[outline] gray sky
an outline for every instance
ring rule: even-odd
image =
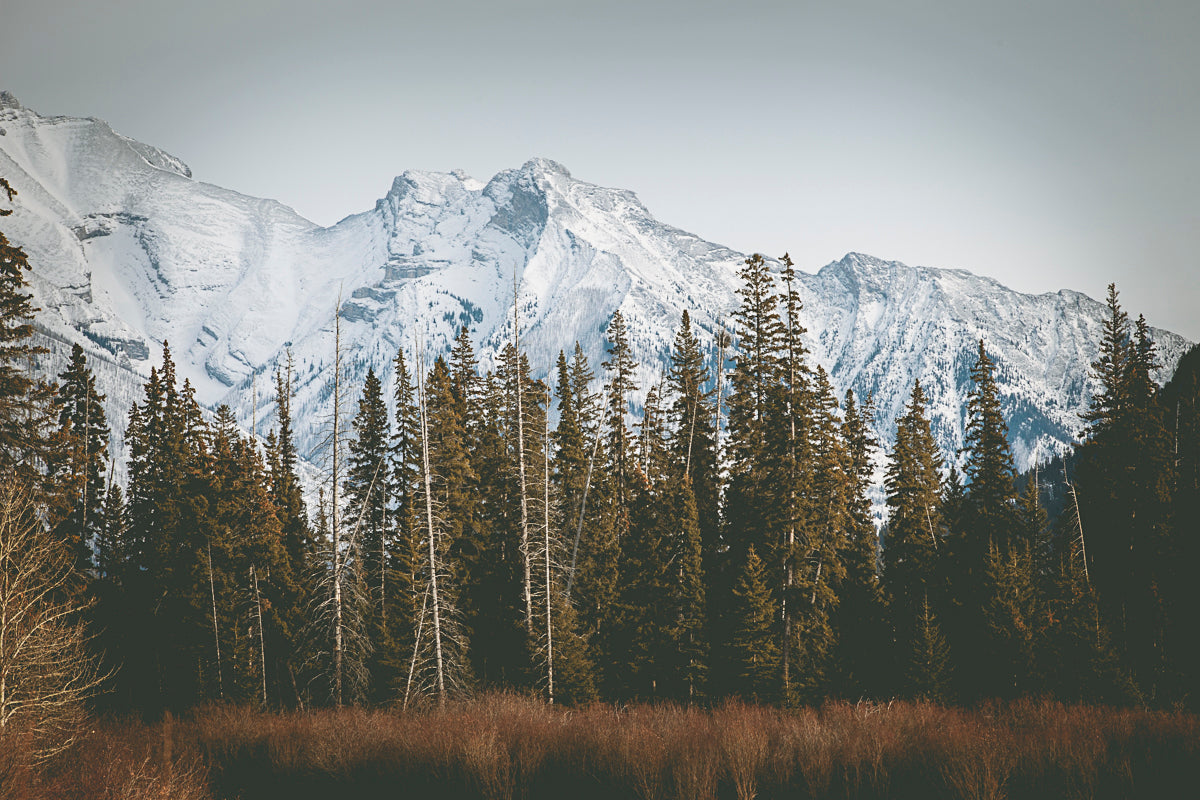
[[[912,264],[970,269],[1027,292],[1075,288],[1102,299],[1106,283],[1116,280],[1127,311],[1200,340],[1200,20],[1200,3],[1190,0],[1154,2],[773,2],[479,1],[403,2],[276,0],[0,0],[0,86],[40,113],[101,117],[122,133],[162,148],[187,161],[198,179],[282,201],[323,225],[371,207],[403,169],[464,170],[482,179],[539,155],[559,160],[582,180],[634,190],[659,219],[739,250],[791,255],[808,271],[855,250]]]

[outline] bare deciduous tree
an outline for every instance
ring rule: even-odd
[[[28,737],[34,756],[43,759],[70,746],[85,712],[85,703],[105,679],[91,651],[92,641],[81,615],[87,606],[73,593],[74,563],[68,548],[54,540],[42,522],[32,494],[13,480],[0,488],[0,742],[10,736]]]

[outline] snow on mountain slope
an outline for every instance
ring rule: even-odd
[[[536,159],[482,183],[460,173],[405,172],[374,208],[322,229],[276,201],[258,199],[193,180],[186,165],[166,153],[120,136],[99,120],[40,117],[4,93],[0,99],[0,171],[20,193],[2,229],[29,253],[40,326],[58,351],[78,341],[100,362],[114,428],[120,428],[131,399],[168,339],[179,370],[210,409],[225,402],[262,434],[274,424],[272,374],[290,350],[295,360],[297,434],[301,448],[316,458],[330,420],[334,310],[340,297],[348,415],[369,366],[390,384],[390,363],[399,347],[431,357],[446,352],[460,324],[469,326],[485,369],[511,335],[515,277],[523,346],[536,373],[545,376],[559,353],[580,342],[598,374],[604,357],[604,330],[617,307],[626,315],[644,389],[661,379],[681,310],[688,309],[706,345],[737,305],[737,270],[745,256],[656,221],[632,193],[580,182],[558,163]],[[1102,304],[1072,291],[1030,297],[962,271],[918,267],[853,254],[799,279],[813,358],[829,370],[836,388],[877,397],[877,428],[886,441],[916,377],[931,397],[936,435],[949,455],[962,444],[963,412],[977,340],[983,338],[1000,367],[1000,381],[1020,466],[1065,446],[1079,429],[1078,417],[1092,389],[1087,373],[1099,339]],[[1188,343],[1166,331],[1154,331],[1168,375]]]

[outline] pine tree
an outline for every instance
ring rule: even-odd
[[[188,381],[178,387],[169,346],[164,342],[162,366],[152,370],[145,387],[145,401],[132,410],[126,436],[130,449],[125,558],[120,582],[127,607],[121,618],[133,654],[119,676],[133,705],[148,711],[164,707],[185,708],[210,691],[213,663],[209,582],[202,555],[210,538],[212,521],[209,511],[214,495],[210,434]]]
[[[568,660],[574,665],[576,696],[581,700],[595,695],[598,671],[595,650],[603,638],[600,633],[610,620],[610,610],[617,591],[617,549],[612,517],[605,513],[603,430],[599,396],[590,389],[594,375],[578,341],[570,362],[559,359],[559,425],[554,435],[557,447],[554,457],[555,481],[559,488],[560,506],[566,514],[563,562],[565,572],[558,631],[572,631],[571,638],[560,637],[559,659],[560,689],[566,686]]]
[[[895,442],[885,476],[886,499],[889,515],[882,556],[882,583],[900,662],[912,650],[923,610],[931,595],[936,598],[944,594],[938,562],[942,527],[940,508],[941,468],[942,460],[925,411],[926,398],[918,380],[914,386],[904,415],[898,419]]]
[[[1085,440],[1103,439],[1104,433],[1118,424],[1127,408],[1127,394],[1126,379],[1132,354],[1129,320],[1127,313],[1121,308],[1115,284],[1108,284],[1106,301],[1108,314],[1104,319],[1098,359],[1092,365],[1092,375],[1100,384],[1100,392],[1092,397],[1084,419],[1087,424]]]
[[[834,560],[840,528],[838,518],[840,503],[829,491],[840,472],[839,457],[829,405],[836,409],[827,380],[822,386],[815,386],[805,359],[807,352],[801,338],[806,331],[798,319],[802,306],[795,285],[795,269],[788,253],[782,257],[783,309],[777,385],[768,389],[769,402],[765,408],[768,446],[760,468],[768,477],[762,500],[768,504],[767,524],[778,551],[783,585],[778,588],[783,621],[782,673],[785,698],[789,703],[815,692],[823,679],[832,632],[828,624],[831,576],[836,580],[839,566]]]
[[[1186,634],[1178,641],[1169,638],[1169,587],[1178,580],[1174,574],[1181,569],[1178,537],[1174,534],[1177,523],[1171,503],[1172,489],[1177,480],[1170,433],[1161,391],[1151,376],[1158,367],[1157,350],[1145,318],[1140,315],[1135,323],[1127,382],[1130,399],[1126,479],[1124,486],[1131,541],[1127,567],[1132,572],[1128,607],[1127,645],[1132,669],[1148,696],[1158,700],[1177,699],[1191,693],[1191,687],[1182,685],[1171,661],[1176,647],[1192,638]]]
[[[314,538],[309,526],[308,517],[297,472],[298,457],[293,438],[291,414],[293,359],[290,350],[287,354],[286,371],[277,369],[275,374],[277,419],[279,427],[274,439],[274,446],[268,448],[271,470],[271,490],[282,526],[285,544],[293,573],[299,576],[307,572],[308,562],[315,550]]]
[[[221,652],[228,654],[229,665],[218,665],[223,678],[227,676],[226,696],[275,705],[295,701],[289,668],[293,662],[295,611],[292,607],[300,593],[300,575],[295,573],[286,548],[284,533],[269,486],[265,463],[253,442],[241,434],[228,406],[219,407],[211,444],[213,492],[207,514],[209,522],[207,546],[211,548],[210,591],[218,614],[217,635],[227,637]]]
[[[769,530],[767,511],[778,506],[772,494],[778,489],[780,479],[768,454],[772,437],[781,433],[771,429],[771,404],[778,396],[781,365],[780,341],[785,331],[777,310],[778,301],[767,264],[760,254],[747,258],[740,275],[744,285],[737,291],[743,300],[734,316],[738,324],[738,354],[731,379],[732,389],[728,404],[728,453],[730,473],[726,507],[727,539],[735,561],[743,560],[748,547],[752,544],[769,565],[779,563],[774,555],[779,549],[779,543]]]
[[[1100,351],[1091,373],[1101,386],[1084,418],[1087,423],[1086,439],[1079,451],[1077,486],[1082,525],[1088,530],[1089,573],[1097,592],[1101,611],[1121,660],[1130,667],[1139,686],[1148,697],[1159,698],[1176,682],[1164,657],[1172,645],[1164,640],[1167,625],[1161,585],[1169,584],[1175,558],[1170,507],[1175,464],[1171,454],[1172,438],[1157,388],[1150,376],[1157,366],[1155,348],[1145,320],[1140,318],[1131,332],[1128,316],[1120,307],[1115,287],[1110,286]]]
[[[419,497],[424,544],[420,569],[424,584],[413,653],[404,695],[405,706],[413,693],[434,695],[442,707],[451,693],[464,690],[469,681],[466,638],[457,607],[458,586],[461,570],[451,557],[461,539],[463,521],[471,518],[473,502],[466,490],[474,476],[463,445],[463,430],[449,370],[444,359],[438,357],[427,381],[420,363],[417,372],[417,392],[421,437],[421,478]]]
[[[1167,640],[1173,644],[1169,656],[1177,672],[1180,686],[1200,686],[1200,638],[1191,634],[1200,628],[1200,582],[1194,579],[1192,565],[1200,562],[1200,537],[1186,535],[1187,526],[1200,519],[1200,347],[1194,346],[1178,363],[1175,374],[1161,392],[1161,403],[1170,436],[1168,451],[1174,462],[1175,479],[1170,496],[1174,522],[1173,551],[1171,555],[1172,568],[1166,572],[1162,588],[1167,609]],[[1189,705],[1194,709],[1200,707],[1200,697],[1193,696]]]
[[[559,429],[556,433],[556,475],[564,505],[570,509],[575,522],[574,535],[567,572],[567,600],[571,599],[573,586],[580,573],[586,573],[585,584],[592,576],[603,581],[604,567],[596,573],[586,569],[580,559],[582,549],[589,564],[593,555],[616,551],[610,546],[593,547],[591,541],[584,542],[585,525],[591,508],[591,517],[596,518],[597,497],[589,497],[604,459],[601,448],[603,443],[599,396],[590,389],[594,376],[580,345],[576,342],[574,354],[566,373],[561,372],[559,381],[560,413]],[[590,534],[594,527],[589,525],[586,529]],[[602,557],[596,564],[607,563]]]
[[[525,621],[520,523],[519,478],[517,469],[515,424],[516,402],[510,388],[516,385],[506,374],[517,367],[510,346],[501,353],[497,372],[488,373],[481,381],[476,444],[469,454],[475,481],[479,522],[466,531],[466,538],[458,550],[464,579],[461,604],[465,622],[471,633],[471,656],[474,675],[481,687],[504,689],[529,686],[533,676],[530,659],[530,637]]]
[[[736,679],[735,692],[753,700],[766,703],[777,701],[780,695],[779,653],[776,629],[777,607],[768,586],[765,566],[752,545],[748,548],[743,570],[733,590],[733,604],[731,616],[734,622],[730,645]]]
[[[669,610],[666,631],[669,644],[664,661],[664,684],[659,695],[693,703],[705,695],[709,666],[709,650],[705,577],[703,569],[703,535],[691,482],[685,474],[673,473],[665,482],[660,493],[659,518],[664,528],[663,538],[668,556],[666,566],[671,584]]]
[[[1013,506],[1016,496],[1012,454],[995,379],[995,366],[980,339],[977,360],[971,371],[973,385],[968,397],[968,420],[965,434],[966,472],[968,478],[971,515],[969,537],[979,543],[969,549],[982,556],[992,544],[1003,553],[1011,547],[1014,534]]]
[[[847,506],[847,536],[843,556],[846,572],[842,585],[835,622],[838,639],[836,657],[838,679],[833,688],[845,698],[858,698],[882,693],[885,677],[882,656],[886,639],[884,600],[879,574],[880,549],[869,496],[874,469],[873,452],[879,446],[869,426],[875,412],[871,396],[860,408],[852,390],[847,390],[843,404],[842,438],[845,443],[850,482]]]
[[[345,488],[350,529],[354,545],[361,559],[362,579],[365,583],[369,610],[365,628],[373,646],[373,657],[368,667],[374,697],[383,699],[394,682],[395,674],[386,670],[381,659],[393,649],[388,622],[390,595],[394,591],[391,556],[393,550],[392,525],[389,513],[390,495],[389,465],[390,424],[381,384],[373,369],[369,367],[353,425],[355,436],[349,443],[349,455]]]
[[[60,455],[49,464],[52,479],[60,484],[67,499],[64,518],[58,525],[57,537],[68,542],[76,561],[77,573],[84,574],[94,566],[92,547],[102,529],[102,510],[105,493],[104,471],[108,460],[109,431],[103,406],[104,396],[97,392],[94,377],[88,367],[81,347],[77,344],[73,346],[69,365],[59,376],[60,383],[58,387]]]
[[[624,319],[619,309],[613,313],[607,332],[610,359],[602,364],[609,376],[605,388],[609,462],[608,476],[611,483],[611,499],[614,504],[613,511],[616,520],[618,540],[629,525],[631,494],[636,464],[632,442],[633,438],[626,424],[626,416],[629,410],[630,396],[638,389],[633,379],[638,364],[633,360]]]
[[[417,619],[424,589],[419,573],[422,561],[420,509],[421,443],[420,422],[412,377],[401,348],[393,361],[394,381],[393,399],[395,424],[390,444],[390,510],[392,551],[389,555],[394,586],[389,596],[386,640],[391,643],[378,652],[383,682],[391,675],[390,685],[377,685],[377,692],[389,691],[394,697],[402,694],[416,635]]]
[[[675,583],[667,565],[670,545],[668,527],[678,521],[664,518],[660,491],[665,443],[658,420],[659,414],[656,387],[648,393],[638,446],[640,451],[629,494],[628,523],[623,532],[617,571],[621,578],[611,626],[612,688],[622,699],[653,699],[666,689],[666,650],[670,645],[667,632],[673,620],[669,600]]]
[[[49,451],[48,428],[52,387],[34,378],[31,367],[32,359],[45,350],[31,343],[33,332],[32,320],[37,309],[31,303],[32,295],[22,291],[26,286],[25,272],[31,269],[27,256],[21,247],[14,245],[0,231],[0,471],[10,476],[21,475],[31,486],[43,469]],[[0,178],[0,190],[11,203],[17,193],[6,180]],[[12,214],[12,209],[1,209],[0,217]]]
[[[941,632],[940,627],[927,599],[924,599],[918,616],[911,645],[911,655],[905,675],[906,693],[910,696],[933,702],[945,702],[951,699],[951,679],[952,665],[949,647]]]
[[[785,400],[794,396],[784,385],[782,342],[786,331],[778,312],[778,299],[767,263],[760,254],[747,258],[741,270],[740,307],[735,313],[738,342],[728,401],[728,435],[724,444],[728,470],[722,543],[724,566],[712,571],[719,581],[712,602],[717,608],[730,608],[735,601],[723,592],[733,590],[751,545],[759,558],[766,564],[767,585],[777,608],[787,582],[786,563],[792,563],[797,536],[796,523],[803,515],[794,500],[800,470],[789,468],[803,461],[798,451],[796,461],[785,461],[779,457],[779,447],[788,455],[802,438],[791,439],[791,420]],[[727,643],[714,652],[714,681],[718,693],[735,688],[738,673],[737,656],[731,644],[738,622],[728,613],[713,620],[713,641]],[[780,641],[792,641],[779,630]],[[783,656],[777,643],[774,652]],[[719,580],[723,568],[727,578]]]
[[[1047,616],[1042,590],[1035,573],[1031,545],[1018,542],[1005,553],[994,545],[989,549],[985,571],[985,584],[989,590],[983,611],[989,635],[993,643],[986,666],[991,683],[988,687],[988,695],[1011,697],[1034,692],[1039,689],[1040,666],[1038,662]]]
[[[672,458],[676,464],[681,463],[689,479],[695,496],[702,540],[706,543],[706,549],[715,549],[719,530],[719,497],[713,399],[715,389],[707,387],[710,382],[699,343],[693,331],[689,314],[684,310],[672,351],[668,385],[673,399],[670,417],[674,433],[671,443]]]
[[[973,385],[968,397],[965,443],[965,471],[969,481],[961,529],[953,530],[948,540],[950,585],[956,605],[946,613],[947,629],[959,662],[958,678],[962,695],[1010,693],[1028,688],[1033,672],[1034,618],[1026,618],[1040,602],[1038,585],[1032,572],[1031,542],[1018,540],[1019,523],[1012,457],[995,379],[995,366],[980,340],[977,360],[971,371]]]
[[[825,695],[829,690],[830,669],[835,650],[837,634],[834,625],[845,568],[843,553],[849,536],[850,467],[837,416],[838,406],[826,373],[818,366],[811,390],[802,396],[812,405],[804,413],[808,425],[805,463],[798,465],[798,472],[804,476],[804,491],[799,506],[807,518],[797,528],[801,533],[797,547],[792,548],[790,565],[795,576],[792,586],[792,603],[795,622],[793,637],[795,677],[791,679],[789,701],[805,700],[810,701]]]
[[[710,388],[710,376],[688,313],[684,310],[672,351],[668,383],[673,400],[671,408],[671,421],[674,431],[671,441],[672,460],[676,470],[681,469],[687,476],[696,509],[701,551],[700,573],[704,578],[702,584],[727,583],[728,579],[718,575],[721,547],[720,488],[716,432],[717,412],[715,401],[716,387]],[[701,637],[707,642],[710,636],[717,609],[706,609]],[[723,587],[718,596],[728,597],[728,587]],[[707,665],[708,655],[706,645],[703,660]]]

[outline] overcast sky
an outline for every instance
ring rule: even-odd
[[[0,85],[39,113],[101,117],[121,133],[165,149],[190,164],[196,178],[285,203],[322,225],[370,208],[404,169],[464,170],[482,180],[538,155],[561,161],[580,180],[634,190],[657,218],[738,250],[792,255],[809,272],[853,250],[912,264],[969,269],[1030,293],[1074,287],[1102,300],[1106,283],[1116,281],[1127,310],[1197,341],[1200,335],[1200,2],[1022,2],[684,2],[443,0],[431,3],[285,0],[0,0]]]

